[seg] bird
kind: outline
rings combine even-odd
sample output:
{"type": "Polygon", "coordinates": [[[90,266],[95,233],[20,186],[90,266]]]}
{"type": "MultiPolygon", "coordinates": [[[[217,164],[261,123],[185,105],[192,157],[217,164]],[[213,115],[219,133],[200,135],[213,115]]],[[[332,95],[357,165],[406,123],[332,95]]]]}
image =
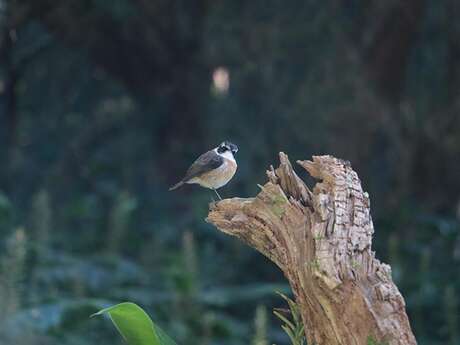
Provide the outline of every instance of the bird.
{"type": "Polygon", "coordinates": [[[227,184],[233,177],[237,169],[237,164],[234,156],[238,151],[238,146],[228,141],[223,141],[221,144],[213,149],[206,152],[197,158],[187,171],[184,177],[177,183],[168,190],[172,191],[186,184],[198,184],[205,188],[212,189],[221,201],[222,199],[217,190],[227,184]]]}

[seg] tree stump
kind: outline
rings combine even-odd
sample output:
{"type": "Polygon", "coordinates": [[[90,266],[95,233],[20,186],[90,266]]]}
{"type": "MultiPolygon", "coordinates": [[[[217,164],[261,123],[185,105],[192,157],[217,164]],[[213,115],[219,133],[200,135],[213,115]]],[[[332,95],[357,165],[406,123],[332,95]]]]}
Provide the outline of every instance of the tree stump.
{"type": "Polygon", "coordinates": [[[213,224],[220,230],[230,235],[235,236],[267,257],[281,269],[288,280],[301,311],[308,345],[365,345],[370,344],[409,345],[416,344],[406,313],[404,300],[392,279],[390,266],[377,260],[371,246],[374,229],[370,213],[368,193],[363,192],[359,178],[348,162],[329,156],[314,156],[312,161],[297,161],[313,178],[320,180],[311,191],[294,171],[286,154],[280,153],[280,166],[276,170],[272,167],[267,171],[268,181],[255,198],[238,198],[226,199],[211,205],[207,221],[213,224]]]}

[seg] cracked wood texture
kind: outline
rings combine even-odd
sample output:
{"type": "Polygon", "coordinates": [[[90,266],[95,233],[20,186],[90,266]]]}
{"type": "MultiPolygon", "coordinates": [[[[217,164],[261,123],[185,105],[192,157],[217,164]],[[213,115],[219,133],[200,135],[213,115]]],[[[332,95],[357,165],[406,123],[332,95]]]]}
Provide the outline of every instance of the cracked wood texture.
{"type": "Polygon", "coordinates": [[[371,246],[374,229],[370,213],[368,193],[363,192],[359,178],[348,162],[329,156],[314,156],[312,161],[297,161],[313,178],[319,180],[311,191],[294,171],[286,155],[280,152],[280,167],[267,171],[268,181],[255,198],[238,198],[226,199],[211,205],[207,220],[225,233],[235,236],[273,261],[284,273],[290,284],[296,301],[300,306],[308,344],[315,345],[367,345],[371,339],[383,344],[396,345],[409,345],[416,344],[406,313],[404,299],[392,280],[390,266],[377,260],[371,246]]]}

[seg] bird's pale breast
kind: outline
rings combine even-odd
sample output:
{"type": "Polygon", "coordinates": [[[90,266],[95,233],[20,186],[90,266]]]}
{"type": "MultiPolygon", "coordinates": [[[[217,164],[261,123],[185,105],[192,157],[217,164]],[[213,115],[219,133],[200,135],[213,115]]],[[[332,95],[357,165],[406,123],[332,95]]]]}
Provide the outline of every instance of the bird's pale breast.
{"type": "Polygon", "coordinates": [[[197,177],[190,181],[192,183],[197,183],[206,188],[217,189],[227,184],[234,175],[237,169],[237,165],[235,162],[228,159],[224,159],[224,163],[219,167],[198,177],[197,177]]]}

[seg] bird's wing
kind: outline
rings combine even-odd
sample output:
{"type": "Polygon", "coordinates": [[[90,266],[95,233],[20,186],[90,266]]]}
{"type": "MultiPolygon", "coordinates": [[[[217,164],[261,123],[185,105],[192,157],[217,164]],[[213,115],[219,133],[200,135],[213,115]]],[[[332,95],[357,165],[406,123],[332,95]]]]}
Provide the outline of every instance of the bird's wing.
{"type": "Polygon", "coordinates": [[[222,165],[224,158],[217,154],[212,150],[203,154],[191,165],[182,181],[186,182],[187,181],[195,177],[197,177],[205,173],[215,169],[222,165]]]}

